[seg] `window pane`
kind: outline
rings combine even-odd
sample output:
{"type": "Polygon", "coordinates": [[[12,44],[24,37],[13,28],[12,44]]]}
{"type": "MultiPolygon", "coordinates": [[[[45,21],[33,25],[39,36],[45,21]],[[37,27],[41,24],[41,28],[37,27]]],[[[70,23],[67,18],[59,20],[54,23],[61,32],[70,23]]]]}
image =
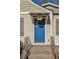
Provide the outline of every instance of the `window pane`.
{"type": "Polygon", "coordinates": [[[20,36],[24,36],[24,18],[20,18],[20,36]]]}
{"type": "Polygon", "coordinates": [[[56,35],[59,35],[59,19],[56,19],[56,35]]]}

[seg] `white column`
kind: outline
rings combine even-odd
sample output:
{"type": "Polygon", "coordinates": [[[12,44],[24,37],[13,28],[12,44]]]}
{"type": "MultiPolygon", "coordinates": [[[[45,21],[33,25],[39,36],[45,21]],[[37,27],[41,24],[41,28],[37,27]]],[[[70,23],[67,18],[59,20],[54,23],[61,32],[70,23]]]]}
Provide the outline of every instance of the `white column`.
{"type": "Polygon", "coordinates": [[[51,38],[53,35],[53,30],[52,29],[53,25],[52,16],[52,11],[50,14],[50,19],[51,23],[50,21],[51,27],[51,38]]]}
{"type": "Polygon", "coordinates": [[[20,14],[29,14],[29,12],[20,12],[20,14]]]}

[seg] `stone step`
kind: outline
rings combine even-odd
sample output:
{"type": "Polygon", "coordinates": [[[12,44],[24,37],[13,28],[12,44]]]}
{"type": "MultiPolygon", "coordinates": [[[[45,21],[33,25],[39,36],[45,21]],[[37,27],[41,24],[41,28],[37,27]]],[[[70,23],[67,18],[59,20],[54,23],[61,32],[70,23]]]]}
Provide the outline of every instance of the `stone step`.
{"type": "Polygon", "coordinates": [[[52,52],[48,51],[32,51],[29,53],[35,55],[39,54],[43,54],[48,55],[52,54],[52,52]]]}
{"type": "Polygon", "coordinates": [[[50,46],[48,46],[42,45],[44,46],[35,45],[37,46],[33,46],[31,50],[31,51],[36,50],[34,51],[38,50],[42,50],[46,51],[50,50],[50,46]]]}
{"type": "Polygon", "coordinates": [[[30,51],[32,52],[33,51],[51,51],[51,48],[48,46],[33,46],[30,51]]]}
{"type": "Polygon", "coordinates": [[[30,51],[30,54],[52,54],[51,49],[49,46],[33,46],[30,51]]]}
{"type": "Polygon", "coordinates": [[[55,58],[51,55],[45,55],[39,54],[41,55],[31,55],[27,58],[32,59],[53,59],[55,58]]]}
{"type": "Polygon", "coordinates": [[[51,46],[33,46],[30,51],[30,54],[28,58],[31,59],[54,59],[54,56],[52,55],[52,51],[50,47],[51,46]]]}

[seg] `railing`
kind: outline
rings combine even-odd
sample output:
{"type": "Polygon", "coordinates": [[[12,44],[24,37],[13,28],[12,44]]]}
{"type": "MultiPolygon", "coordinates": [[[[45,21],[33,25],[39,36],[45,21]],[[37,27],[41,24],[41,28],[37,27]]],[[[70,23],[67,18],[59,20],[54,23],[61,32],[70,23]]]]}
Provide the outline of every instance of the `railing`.
{"type": "Polygon", "coordinates": [[[25,36],[24,41],[25,39],[24,44],[22,52],[21,57],[20,59],[27,59],[29,54],[29,52],[32,46],[31,44],[30,37],[26,37],[25,36]]]}
{"type": "Polygon", "coordinates": [[[55,44],[54,37],[51,37],[51,45],[52,53],[55,59],[59,59],[58,55],[57,54],[56,48],[55,44]]]}
{"type": "Polygon", "coordinates": [[[25,44],[25,49],[30,49],[32,46],[31,42],[30,37],[25,37],[25,42],[24,40],[25,44]]]}

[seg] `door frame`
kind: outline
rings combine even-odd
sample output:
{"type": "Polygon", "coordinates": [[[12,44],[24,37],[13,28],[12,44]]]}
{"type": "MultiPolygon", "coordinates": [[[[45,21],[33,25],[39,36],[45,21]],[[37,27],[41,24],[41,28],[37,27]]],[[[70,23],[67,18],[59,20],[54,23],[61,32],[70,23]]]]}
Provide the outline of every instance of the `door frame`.
{"type": "Polygon", "coordinates": [[[34,19],[40,15],[37,14],[33,14],[30,16],[32,16],[33,28],[33,45],[44,45],[48,42],[46,42],[47,41],[46,36],[46,23],[49,16],[49,14],[41,14],[41,15],[47,17],[45,19],[45,42],[42,43],[35,42],[34,39],[34,19]]]}

